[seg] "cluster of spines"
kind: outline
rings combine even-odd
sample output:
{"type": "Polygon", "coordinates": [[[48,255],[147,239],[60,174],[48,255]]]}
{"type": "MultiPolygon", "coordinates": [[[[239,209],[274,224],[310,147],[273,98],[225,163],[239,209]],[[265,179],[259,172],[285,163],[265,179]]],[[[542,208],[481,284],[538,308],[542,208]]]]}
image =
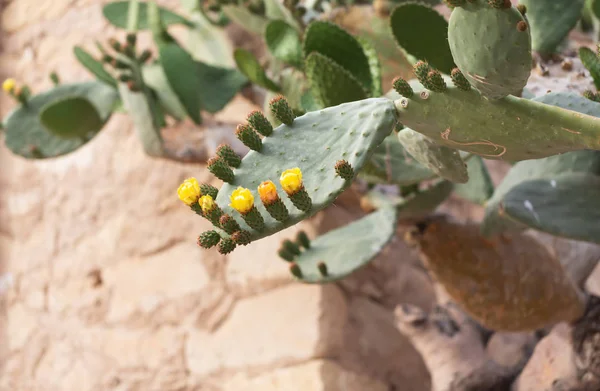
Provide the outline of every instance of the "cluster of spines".
{"type": "Polygon", "coordinates": [[[423,61],[420,61],[415,64],[414,68],[414,72],[417,78],[422,85],[426,88],[432,91],[437,92],[443,92],[447,90],[447,86],[440,72],[436,70],[431,68],[427,62],[423,61]]]}
{"type": "MultiPolygon", "coordinates": [[[[303,251],[310,249],[311,245],[310,240],[304,231],[299,231],[294,241],[287,239],[283,241],[278,252],[279,256],[287,262],[289,262],[289,267],[291,274],[300,279],[304,276],[303,275],[301,268],[295,260],[297,256],[301,255],[303,251]]],[[[329,275],[327,265],[322,260],[316,265],[322,277],[326,277],[329,275]]]]}
{"type": "MultiPolygon", "coordinates": [[[[426,88],[435,92],[443,92],[447,90],[447,86],[440,72],[431,68],[425,61],[418,61],[414,67],[414,73],[421,84],[426,88]]],[[[399,94],[406,98],[410,98],[414,96],[414,91],[408,82],[400,77],[396,77],[392,83],[394,90],[399,94]]],[[[451,73],[451,78],[455,87],[461,90],[468,91],[471,89],[470,83],[458,68],[454,68],[451,73]]]]}
{"type": "MultiPolygon", "coordinates": [[[[250,243],[252,239],[252,234],[242,229],[233,217],[224,213],[214,201],[217,195],[217,189],[213,187],[207,188],[202,184],[202,195],[209,195],[210,199],[200,199],[190,206],[198,214],[208,219],[216,227],[226,232],[230,237],[216,238],[217,231],[209,231],[202,234],[197,241],[199,245],[206,248],[218,246],[219,252],[225,254],[231,252],[238,245],[245,245],[250,243]]],[[[238,137],[245,145],[259,153],[262,146],[262,141],[259,134],[264,137],[270,137],[274,130],[267,118],[260,111],[252,111],[247,118],[247,124],[243,124],[237,127],[236,133],[238,137]]],[[[312,207],[312,200],[305,188],[302,179],[302,174],[299,168],[286,170],[281,174],[280,182],[283,189],[294,206],[302,212],[309,212],[312,207]]],[[[233,183],[235,178],[234,168],[239,168],[244,162],[229,145],[221,144],[216,151],[216,156],[207,162],[207,167],[212,174],[227,183],[233,183]]],[[[249,227],[259,232],[265,228],[265,222],[259,210],[254,205],[254,198],[249,190],[240,187],[230,195],[232,202],[231,206],[239,213],[249,227]],[[239,191],[239,202],[234,206],[234,199],[239,191]]],[[[278,193],[275,184],[271,181],[265,181],[258,188],[258,193],[265,208],[271,217],[282,223],[289,219],[290,213],[278,193]]],[[[293,124],[295,115],[286,99],[282,95],[270,100],[270,109],[277,120],[289,126],[293,124]]],[[[355,175],[353,167],[345,160],[338,160],[334,167],[338,176],[350,183],[355,175]]],[[[304,233],[299,238],[307,249],[310,243],[304,233]]]]}
{"type": "Polygon", "coordinates": [[[600,93],[591,91],[592,90],[587,90],[583,92],[583,96],[586,98],[595,102],[600,102],[600,93]]]}
{"type": "Polygon", "coordinates": [[[137,37],[135,33],[127,33],[124,44],[112,37],[107,43],[115,53],[115,55],[109,55],[101,45],[97,45],[103,54],[102,61],[111,67],[118,73],[117,78],[120,82],[126,83],[127,87],[133,92],[139,92],[141,89],[140,81],[135,79],[133,72],[133,63],[144,64],[151,58],[152,54],[150,50],[145,50],[138,56],[136,52],[137,37]]]}

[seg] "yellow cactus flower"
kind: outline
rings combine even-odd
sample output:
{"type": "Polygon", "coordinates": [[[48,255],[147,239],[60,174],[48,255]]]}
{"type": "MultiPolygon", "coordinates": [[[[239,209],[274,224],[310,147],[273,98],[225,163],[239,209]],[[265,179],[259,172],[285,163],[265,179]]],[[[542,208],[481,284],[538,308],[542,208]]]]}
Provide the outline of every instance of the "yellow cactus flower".
{"type": "Polygon", "coordinates": [[[277,191],[275,184],[271,181],[265,181],[260,184],[258,188],[258,192],[261,200],[265,205],[270,205],[277,201],[279,197],[277,191]]]}
{"type": "Polygon", "coordinates": [[[300,168],[293,168],[284,171],[280,177],[280,182],[282,187],[286,193],[290,195],[294,194],[300,190],[303,186],[302,179],[302,173],[300,168]]]}
{"type": "Polygon", "coordinates": [[[250,190],[239,186],[236,190],[234,190],[230,197],[231,202],[230,206],[239,212],[245,214],[249,212],[253,207],[254,205],[254,198],[250,190]]]}
{"type": "Polygon", "coordinates": [[[16,83],[15,79],[11,78],[9,78],[5,80],[2,85],[3,90],[7,93],[11,93],[15,88],[16,87],[16,83]]]}
{"type": "Polygon", "coordinates": [[[200,186],[196,178],[191,177],[185,180],[179,187],[177,191],[178,197],[185,203],[189,206],[197,202],[201,194],[200,190],[200,186]]]}
{"type": "Polygon", "coordinates": [[[216,205],[213,198],[209,195],[203,195],[198,201],[198,202],[204,214],[207,214],[213,211],[216,205]]]}

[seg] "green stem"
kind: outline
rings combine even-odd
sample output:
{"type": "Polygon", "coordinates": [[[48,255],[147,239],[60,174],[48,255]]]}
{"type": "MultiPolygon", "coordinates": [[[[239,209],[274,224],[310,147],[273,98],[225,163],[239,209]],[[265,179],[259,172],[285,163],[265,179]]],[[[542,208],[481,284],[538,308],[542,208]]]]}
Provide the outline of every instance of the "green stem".
{"type": "Polygon", "coordinates": [[[130,33],[137,33],[139,26],[139,0],[130,0],[129,5],[128,14],[127,31],[130,33]]]}

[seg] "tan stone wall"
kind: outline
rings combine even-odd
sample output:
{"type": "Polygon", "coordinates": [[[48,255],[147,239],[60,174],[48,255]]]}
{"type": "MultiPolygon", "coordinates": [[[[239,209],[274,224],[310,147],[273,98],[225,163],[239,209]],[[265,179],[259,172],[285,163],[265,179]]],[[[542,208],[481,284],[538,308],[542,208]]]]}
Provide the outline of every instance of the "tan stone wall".
{"type": "MultiPolygon", "coordinates": [[[[208,181],[208,173],[201,165],[186,165],[145,157],[126,116],[117,114],[95,140],[71,155],[48,161],[27,161],[11,154],[2,144],[0,150],[0,302],[3,313],[0,328],[1,390],[29,391],[106,390],[203,390],[384,391],[389,389],[419,391],[428,389],[428,377],[419,357],[393,326],[391,308],[402,301],[429,307],[432,298],[428,281],[398,239],[375,263],[343,283],[322,287],[297,284],[289,277],[286,266],[274,254],[280,240],[295,233],[299,227],[241,249],[226,257],[197,247],[194,239],[209,226],[180,205],[174,191],[182,179],[192,175],[208,181]]],[[[90,78],[70,54],[74,44],[88,45],[113,33],[101,17],[101,0],[13,0],[6,3],[2,15],[0,79],[12,75],[39,92],[49,86],[48,74],[55,69],[66,83],[90,78]]],[[[342,200],[338,207],[315,220],[307,230],[323,230],[355,217],[342,200]]],[[[222,116],[239,122],[252,104],[238,97],[222,116]]],[[[0,110],[4,116],[15,104],[2,96],[0,110]]]]}

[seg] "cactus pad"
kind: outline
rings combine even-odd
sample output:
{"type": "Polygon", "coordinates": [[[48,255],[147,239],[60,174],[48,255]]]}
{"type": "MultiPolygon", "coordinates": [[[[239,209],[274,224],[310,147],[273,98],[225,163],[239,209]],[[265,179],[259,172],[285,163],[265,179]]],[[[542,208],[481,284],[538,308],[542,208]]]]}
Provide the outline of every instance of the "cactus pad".
{"type": "Polygon", "coordinates": [[[493,7],[485,0],[475,0],[453,10],[449,23],[448,36],[452,55],[458,67],[468,80],[485,96],[491,99],[498,99],[511,94],[516,94],[525,86],[530,75],[532,65],[531,46],[531,39],[529,28],[524,29],[518,25],[527,27],[526,20],[516,8],[498,9],[493,7]]]}
{"type": "Polygon", "coordinates": [[[328,107],[337,105],[342,103],[360,100],[367,98],[367,93],[358,81],[351,73],[335,62],[327,57],[318,53],[311,53],[306,60],[306,70],[307,76],[310,81],[311,89],[313,95],[316,101],[323,107],[328,107]]]}
{"type": "Polygon", "coordinates": [[[535,51],[546,54],[553,53],[557,47],[566,38],[570,31],[577,23],[580,20],[585,0],[520,0],[520,3],[527,7],[527,17],[531,26],[532,46],[535,51]]]}
{"type": "Polygon", "coordinates": [[[461,184],[456,184],[455,189],[456,193],[463,198],[475,203],[483,205],[494,193],[494,186],[491,177],[483,160],[483,159],[478,156],[471,156],[467,162],[467,168],[469,179],[467,183],[461,184]]]}
{"type": "MultiPolygon", "coordinates": [[[[116,27],[123,29],[127,28],[127,20],[130,1],[124,0],[126,1],[117,1],[109,3],[104,6],[102,11],[104,16],[110,23],[116,27]]],[[[165,8],[159,7],[160,15],[162,20],[165,25],[178,24],[183,24],[190,27],[193,27],[193,23],[185,18],[172,12],[165,8]]],[[[147,16],[148,4],[145,2],[140,2],[138,6],[139,8],[139,12],[138,29],[146,29],[150,28],[147,16]]]]}
{"type": "Polygon", "coordinates": [[[318,53],[328,58],[349,72],[360,84],[367,91],[371,91],[373,80],[369,60],[362,46],[358,40],[340,27],[330,22],[318,21],[314,21],[308,27],[305,32],[303,49],[305,59],[312,53],[318,53]]]}
{"type": "Polygon", "coordinates": [[[502,205],[504,215],[529,227],[557,236],[578,240],[600,243],[600,180],[599,176],[581,173],[570,173],[555,176],[551,179],[543,179],[527,181],[515,187],[504,197],[502,205]]]}
{"type": "MultiPolygon", "coordinates": [[[[399,121],[408,127],[429,137],[438,143],[482,156],[487,159],[500,159],[510,161],[516,161],[541,158],[576,150],[589,149],[600,150],[600,119],[568,110],[548,104],[510,96],[494,101],[487,100],[475,90],[464,91],[450,85],[446,91],[441,93],[425,91],[411,99],[405,97],[395,102],[399,115],[399,121]]],[[[587,100],[586,107],[597,103],[587,100]]],[[[564,98],[554,97],[559,100],[564,98]]]]}
{"type": "Polygon", "coordinates": [[[301,250],[300,255],[294,255],[292,259],[299,269],[300,273],[295,272],[295,276],[300,282],[321,284],[340,280],[368,263],[379,253],[395,234],[396,222],[396,212],[395,208],[387,206],[348,225],[331,231],[311,241],[310,248],[301,250]]]}
{"type": "Polygon", "coordinates": [[[41,119],[41,113],[51,105],[70,99],[79,98],[90,102],[97,112],[98,118],[104,123],[109,119],[115,104],[118,99],[118,94],[116,90],[101,82],[88,82],[86,83],[62,85],[32,97],[25,106],[21,105],[6,118],[4,125],[6,137],[5,141],[8,148],[15,153],[27,158],[51,158],[69,153],[80,147],[91,139],[100,130],[96,125],[93,132],[87,133],[84,137],[67,139],[56,136],[43,125],[41,119]]]}
{"type": "Polygon", "coordinates": [[[250,151],[243,159],[240,167],[234,170],[235,177],[230,184],[224,184],[219,191],[216,201],[223,211],[236,219],[242,228],[251,232],[253,241],[281,230],[313,215],[333,202],[349,183],[337,175],[335,168],[336,162],[342,159],[347,160],[356,171],[360,170],[374,150],[391,131],[396,119],[393,103],[386,98],[372,98],[360,102],[348,103],[314,112],[295,118],[292,126],[282,125],[275,129],[272,135],[263,139],[263,146],[260,152],[250,151]],[[286,222],[280,222],[271,217],[259,200],[257,188],[264,181],[270,180],[279,185],[279,178],[283,171],[295,167],[301,168],[304,188],[312,200],[312,208],[307,212],[300,211],[281,188],[278,189],[279,196],[286,206],[290,216],[286,222]],[[265,220],[265,228],[259,232],[249,228],[238,212],[229,207],[231,193],[240,186],[249,189],[254,196],[256,207],[265,220]]]}
{"type": "Polygon", "coordinates": [[[467,167],[462,159],[458,150],[439,144],[428,137],[409,128],[405,128],[398,133],[398,138],[400,142],[409,154],[420,163],[435,173],[444,178],[456,183],[466,183],[469,179],[467,167]]]}
{"type": "MultiPolygon", "coordinates": [[[[511,192],[512,188],[527,181],[542,179],[551,180],[559,175],[569,173],[582,173],[600,175],[600,152],[583,150],[548,157],[544,159],[522,161],[513,166],[487,203],[485,218],[483,224],[483,232],[488,235],[506,231],[520,230],[525,228],[522,224],[501,216],[501,205],[505,196],[511,192]]],[[[593,102],[575,93],[552,93],[534,99],[536,100],[560,107],[569,107],[575,111],[594,116],[600,116],[600,103],[593,102]]]]}
{"type": "Polygon", "coordinates": [[[403,185],[409,185],[413,184],[436,177],[436,174],[411,157],[398,140],[396,134],[390,134],[384,141],[375,151],[369,161],[357,176],[368,182],[377,184],[388,183],[403,185]]]}
{"type": "Polygon", "coordinates": [[[454,187],[452,183],[444,180],[440,180],[424,190],[419,190],[405,197],[398,196],[394,197],[387,196],[377,191],[371,191],[362,199],[366,206],[376,208],[383,208],[389,205],[396,207],[399,221],[422,218],[428,215],[432,212],[450,196],[454,187]]]}
{"type": "Polygon", "coordinates": [[[448,42],[448,24],[442,15],[435,10],[423,4],[408,2],[397,6],[391,15],[390,20],[392,32],[398,44],[406,54],[410,62],[414,63],[418,60],[426,61],[448,75],[455,66],[448,42]]]}

